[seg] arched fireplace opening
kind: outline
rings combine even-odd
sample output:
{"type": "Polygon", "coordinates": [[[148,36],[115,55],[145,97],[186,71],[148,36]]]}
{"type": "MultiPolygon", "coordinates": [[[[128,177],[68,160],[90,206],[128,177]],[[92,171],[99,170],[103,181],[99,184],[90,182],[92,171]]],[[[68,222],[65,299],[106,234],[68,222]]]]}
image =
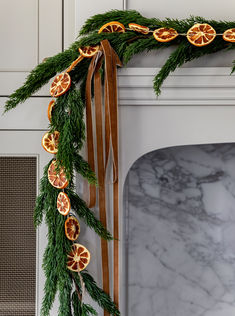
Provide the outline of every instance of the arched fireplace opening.
{"type": "Polygon", "coordinates": [[[124,219],[126,223],[125,237],[126,295],[126,316],[140,316],[144,315],[155,316],[166,316],[170,315],[181,316],[198,315],[215,316],[233,315],[235,310],[235,143],[224,143],[222,144],[194,145],[172,147],[153,151],[144,155],[133,164],[128,173],[124,187],[124,219]]]}

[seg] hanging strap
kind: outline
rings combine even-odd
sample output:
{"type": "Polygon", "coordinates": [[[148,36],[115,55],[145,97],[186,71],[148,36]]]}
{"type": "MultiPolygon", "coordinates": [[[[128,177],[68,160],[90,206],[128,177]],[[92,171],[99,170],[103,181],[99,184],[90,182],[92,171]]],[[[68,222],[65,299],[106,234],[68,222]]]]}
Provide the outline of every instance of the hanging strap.
{"type": "MultiPolygon", "coordinates": [[[[95,110],[96,124],[97,156],[98,178],[98,182],[99,186],[98,188],[99,202],[99,206],[100,220],[105,228],[107,228],[106,207],[106,199],[105,176],[105,171],[104,156],[103,147],[104,149],[103,140],[103,125],[102,120],[103,122],[102,103],[102,89],[101,76],[99,71],[102,64],[103,56],[99,61],[95,70],[94,79],[94,90],[95,110]]],[[[108,242],[102,238],[101,240],[102,262],[103,289],[106,293],[110,293],[109,276],[109,265],[108,246],[108,242]]],[[[104,311],[104,316],[110,315],[105,309],[104,311]]]]}
{"type": "MultiPolygon", "coordinates": [[[[118,307],[119,297],[119,246],[118,242],[119,236],[119,213],[118,174],[118,114],[117,91],[117,65],[122,66],[117,54],[112,48],[107,40],[101,41],[101,49],[92,59],[88,71],[86,86],[86,114],[88,163],[95,172],[95,159],[93,133],[92,110],[92,96],[91,91],[92,79],[94,76],[94,90],[96,129],[96,142],[97,158],[98,178],[99,188],[98,186],[99,201],[100,219],[105,228],[107,227],[106,208],[106,191],[105,184],[106,172],[109,158],[112,158],[113,182],[113,235],[114,239],[113,258],[113,270],[114,274],[113,281],[113,289],[114,301],[118,307]],[[100,69],[104,58],[105,62],[105,92],[104,96],[105,122],[105,135],[103,135],[102,89],[100,69]]],[[[102,260],[103,288],[105,292],[109,294],[110,290],[109,283],[109,264],[108,247],[107,240],[101,240],[102,260]]],[[[95,186],[89,186],[89,193],[88,206],[91,207],[95,206],[96,200],[96,190],[95,186]]],[[[104,311],[104,315],[109,316],[108,312],[104,311]]]]}
{"type": "MultiPolygon", "coordinates": [[[[98,57],[98,53],[94,55],[89,66],[88,71],[86,83],[86,88],[85,92],[86,100],[86,127],[87,149],[87,157],[88,163],[92,170],[95,172],[95,163],[94,148],[93,133],[92,110],[92,97],[91,88],[92,80],[94,73],[98,60],[97,55],[98,57]]],[[[95,206],[96,202],[96,189],[95,185],[91,185],[86,182],[84,184],[84,193],[85,199],[89,208],[91,208],[95,206]]]]}
{"type": "Polygon", "coordinates": [[[114,275],[113,280],[113,291],[114,301],[118,307],[119,303],[119,236],[119,194],[118,189],[119,185],[118,180],[118,134],[118,113],[117,90],[117,65],[122,66],[121,62],[118,56],[111,46],[108,40],[103,40],[101,43],[104,52],[105,60],[105,129],[106,133],[105,140],[105,151],[106,155],[105,164],[105,168],[106,170],[109,158],[110,150],[110,144],[111,142],[111,147],[113,163],[113,235],[114,239],[113,256],[113,271],[114,275]]]}

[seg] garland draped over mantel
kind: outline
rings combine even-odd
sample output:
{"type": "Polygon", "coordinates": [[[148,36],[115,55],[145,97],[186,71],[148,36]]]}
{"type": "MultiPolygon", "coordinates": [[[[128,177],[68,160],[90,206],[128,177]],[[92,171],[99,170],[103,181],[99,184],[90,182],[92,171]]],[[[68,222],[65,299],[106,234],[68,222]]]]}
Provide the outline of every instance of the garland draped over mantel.
{"type": "MultiPolygon", "coordinates": [[[[235,22],[208,20],[201,17],[192,17],[183,20],[171,19],[160,20],[156,18],[148,19],[136,11],[123,11],[113,10],[106,13],[96,15],[87,20],[80,32],[78,40],[67,50],[47,59],[37,66],[28,76],[25,83],[10,96],[5,105],[5,111],[11,110],[28,98],[55,76],[50,92],[55,99],[49,103],[48,114],[50,121],[49,132],[43,136],[42,144],[45,149],[55,155],[45,168],[40,185],[40,193],[36,201],[34,216],[35,227],[41,224],[43,217],[48,227],[48,244],[43,257],[43,266],[46,277],[41,313],[42,316],[48,316],[58,290],[59,293],[59,316],[97,315],[93,307],[84,303],[83,297],[85,291],[104,309],[106,315],[119,315],[118,304],[118,163],[118,137],[116,71],[117,66],[126,65],[133,56],[144,51],[156,50],[172,46],[174,50],[154,79],[154,91],[159,95],[162,84],[170,73],[185,63],[201,56],[235,48],[235,22]],[[85,269],[90,259],[89,251],[83,246],[76,243],[80,230],[77,218],[80,218],[102,238],[103,289],[99,288],[93,279],[85,269]],[[112,154],[113,176],[113,199],[114,239],[106,227],[106,208],[105,175],[110,154],[112,154]],[[74,170],[85,178],[90,183],[89,197],[86,203],[75,191],[73,174],[74,170]],[[109,295],[108,241],[114,242],[114,278],[113,303],[109,295]],[[95,106],[98,178],[96,181],[95,170],[92,112],[93,96],[95,106]],[[87,163],[79,153],[85,140],[85,131],[84,112],[86,108],[86,120],[88,156],[87,163]],[[99,201],[100,221],[89,208],[95,206],[97,181],[99,201]],[[101,125],[104,111],[105,128],[101,125]]],[[[231,70],[235,71],[235,61],[231,70]]]]}

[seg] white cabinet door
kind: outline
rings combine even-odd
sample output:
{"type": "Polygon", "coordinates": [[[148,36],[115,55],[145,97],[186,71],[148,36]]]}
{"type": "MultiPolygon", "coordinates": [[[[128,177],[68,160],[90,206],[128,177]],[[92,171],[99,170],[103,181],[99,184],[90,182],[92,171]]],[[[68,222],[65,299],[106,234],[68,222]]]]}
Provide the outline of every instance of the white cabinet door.
{"type": "MultiPolygon", "coordinates": [[[[7,218],[1,216],[0,225],[6,222],[5,226],[13,230],[12,235],[19,233],[19,240],[24,244],[17,248],[17,242],[11,243],[10,248],[25,251],[19,260],[19,273],[24,273],[23,265],[35,265],[31,272],[26,275],[31,285],[36,284],[30,299],[27,295],[27,289],[16,285],[14,302],[11,298],[10,289],[15,285],[10,283],[17,264],[14,255],[7,257],[10,261],[5,269],[7,272],[12,266],[12,274],[0,281],[0,315],[10,315],[10,310],[13,315],[20,313],[25,316],[33,314],[32,309],[36,310],[35,315],[39,316],[42,299],[45,278],[42,269],[42,262],[44,250],[47,243],[46,228],[44,224],[34,233],[32,225],[35,196],[38,192],[39,183],[45,165],[52,157],[41,147],[41,140],[42,136],[48,128],[47,107],[50,100],[48,85],[36,93],[34,97],[30,98],[23,104],[18,105],[16,109],[2,115],[7,96],[22,85],[30,71],[46,57],[55,55],[63,50],[63,0],[0,0],[0,36],[1,40],[0,61],[0,171],[0,201],[5,201],[8,211],[7,218]],[[11,213],[19,214],[14,208],[17,201],[13,193],[18,194],[18,190],[12,190],[11,186],[18,184],[19,192],[24,192],[24,185],[20,189],[22,176],[27,179],[25,188],[27,192],[27,181],[32,183],[34,196],[29,197],[29,192],[21,193],[19,200],[19,213],[22,212],[22,217],[12,216],[13,226],[10,225],[11,213]],[[24,226],[26,213],[28,214],[31,231],[32,241],[28,233],[20,235],[20,228],[24,226]],[[9,174],[9,184],[7,173],[11,164],[15,169],[15,179],[12,183],[9,174]],[[27,213],[23,205],[33,209],[27,213]],[[31,173],[27,172],[27,165],[31,166],[31,173]],[[29,251],[29,244],[35,248],[29,251]],[[32,199],[29,206],[27,198],[32,199]],[[25,257],[27,262],[23,263],[25,257]],[[34,175],[32,170],[36,171],[34,175]]],[[[7,246],[8,236],[3,229],[0,229],[0,238],[7,246]]],[[[1,247],[0,273],[4,269],[2,260],[5,247],[1,247]]],[[[1,215],[4,214],[4,206],[0,203],[1,215]]],[[[56,307],[51,311],[51,315],[57,315],[56,307]]]]}
{"type": "Polygon", "coordinates": [[[0,61],[0,83],[1,81],[0,95],[8,95],[13,92],[15,87],[21,85],[29,72],[46,57],[56,54],[63,50],[63,33],[62,0],[10,0],[0,0],[0,36],[1,40],[0,61]]]}

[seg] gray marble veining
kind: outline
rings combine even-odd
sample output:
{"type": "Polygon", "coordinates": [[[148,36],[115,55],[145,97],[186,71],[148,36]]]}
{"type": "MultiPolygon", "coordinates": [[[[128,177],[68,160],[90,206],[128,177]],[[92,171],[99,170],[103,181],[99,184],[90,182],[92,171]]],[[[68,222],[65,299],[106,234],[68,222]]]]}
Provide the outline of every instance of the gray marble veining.
{"type": "Polygon", "coordinates": [[[235,144],[217,144],[212,145],[185,146],[163,149],[152,152],[140,158],[130,169],[125,186],[125,198],[127,230],[126,234],[127,258],[127,316],[235,316],[235,144]]]}

